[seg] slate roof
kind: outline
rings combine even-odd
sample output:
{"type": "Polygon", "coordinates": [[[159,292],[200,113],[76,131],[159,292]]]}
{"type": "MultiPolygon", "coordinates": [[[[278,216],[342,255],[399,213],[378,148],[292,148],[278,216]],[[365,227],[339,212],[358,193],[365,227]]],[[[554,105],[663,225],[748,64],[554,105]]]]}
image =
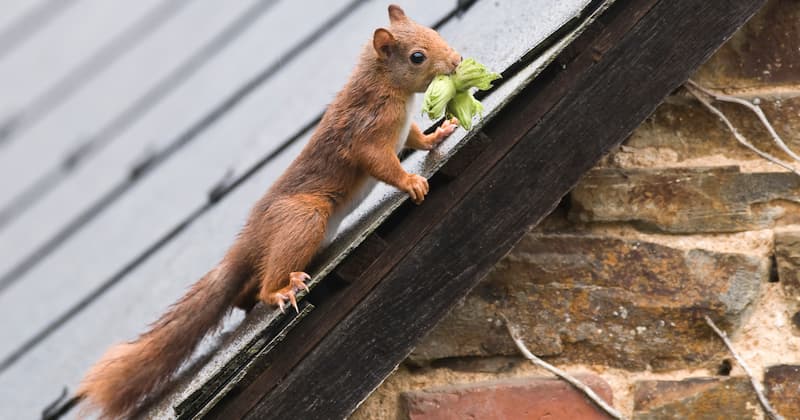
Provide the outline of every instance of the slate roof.
{"type": "MultiPolygon", "coordinates": [[[[299,151],[328,101],[343,84],[372,28],[386,24],[385,5],[379,2],[345,1],[294,2],[271,0],[238,0],[222,3],[212,0],[109,2],[98,0],[68,0],[53,8],[31,2],[14,2],[0,23],[0,117],[7,129],[0,145],[0,312],[3,320],[0,344],[0,404],[5,412],[27,417],[37,414],[67,386],[73,388],[84,370],[112,343],[134,337],[221,256],[239,228],[250,206],[299,151]]],[[[497,69],[504,69],[580,11],[588,1],[561,2],[556,8],[545,1],[481,1],[457,15],[454,2],[400,2],[408,14],[423,24],[440,25],[441,32],[464,56],[473,56],[497,69]]],[[[461,132],[430,157],[412,153],[405,165],[430,174],[463,139],[461,132]]],[[[365,214],[400,196],[383,187],[353,220],[365,220],[365,214]]],[[[496,94],[486,99],[489,113],[504,94],[496,94]]]]}
{"type": "MultiPolygon", "coordinates": [[[[108,2],[104,0],[66,0],[57,3],[9,0],[0,19],[0,230],[0,401],[3,418],[34,418],[66,388],[73,389],[87,368],[112,344],[137,336],[221,257],[242,225],[249,208],[301,149],[331,97],[341,87],[374,28],[386,24],[386,3],[373,1],[313,0],[298,2],[283,0],[143,0],[135,2],[108,2]]],[[[473,57],[508,76],[501,86],[483,99],[489,121],[594,19],[594,15],[614,1],[480,0],[459,10],[454,2],[396,1],[418,22],[433,26],[465,57],[473,57]]],[[[223,340],[206,340],[201,349],[211,355],[200,360],[178,388],[154,407],[149,416],[171,418],[175,407],[265,334],[280,335],[287,323],[302,321],[259,306],[245,320],[237,311],[227,321],[223,340]]],[[[403,195],[386,186],[377,188],[343,225],[341,235],[318,260],[314,278],[321,279],[405,200],[403,195]]],[[[406,154],[402,164],[412,172],[431,176],[473,137],[460,130],[433,152],[406,154]]],[[[212,399],[224,394],[225,382],[206,397],[212,399]]],[[[418,118],[423,127],[433,122],[418,118]]]]}

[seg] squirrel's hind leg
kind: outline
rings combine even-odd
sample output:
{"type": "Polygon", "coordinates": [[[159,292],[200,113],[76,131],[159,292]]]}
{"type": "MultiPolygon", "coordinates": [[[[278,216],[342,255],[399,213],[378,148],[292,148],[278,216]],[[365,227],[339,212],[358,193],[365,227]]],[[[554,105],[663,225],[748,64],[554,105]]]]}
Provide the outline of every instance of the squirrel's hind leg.
{"type": "Polygon", "coordinates": [[[304,283],[312,278],[306,272],[291,272],[289,275],[289,285],[271,293],[264,294],[264,289],[261,295],[266,302],[278,306],[282,312],[285,311],[285,307],[287,302],[294,307],[295,311],[299,312],[296,299],[296,294],[303,290],[309,291],[309,287],[304,283]]]}
{"type": "Polygon", "coordinates": [[[296,294],[303,290],[309,290],[305,282],[311,279],[304,271],[316,253],[324,238],[329,212],[326,208],[330,205],[322,199],[308,196],[298,196],[287,200],[286,205],[273,206],[269,209],[280,213],[270,224],[269,250],[262,262],[262,280],[258,298],[268,304],[275,305],[283,309],[288,302],[297,310],[296,294]]]}
{"type": "Polygon", "coordinates": [[[234,301],[234,306],[247,312],[249,312],[255,305],[258,301],[258,296],[260,285],[259,278],[254,277],[248,281],[243,289],[237,296],[234,301]]]}

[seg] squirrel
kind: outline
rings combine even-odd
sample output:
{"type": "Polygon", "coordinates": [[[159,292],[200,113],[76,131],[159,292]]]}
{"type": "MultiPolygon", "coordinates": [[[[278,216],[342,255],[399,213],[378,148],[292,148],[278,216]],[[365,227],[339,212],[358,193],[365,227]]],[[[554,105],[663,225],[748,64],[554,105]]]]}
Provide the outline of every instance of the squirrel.
{"type": "Polygon", "coordinates": [[[160,390],[191,355],[204,336],[217,328],[227,313],[235,307],[248,311],[259,301],[284,309],[288,303],[297,311],[296,294],[308,288],[309,275],[303,271],[322,245],[330,241],[343,217],[361,201],[379,180],[403,191],[417,204],[421,204],[430,188],[425,177],[405,172],[397,155],[404,148],[429,150],[453,133],[459,122],[455,119],[447,120],[431,134],[424,134],[411,117],[415,94],[424,91],[436,75],[453,73],[463,58],[433,30],[411,20],[399,6],[391,5],[387,8],[391,25],[374,31],[347,83],[328,107],[308,143],[299,155],[253,208],[240,234],[217,266],[205,275],[137,340],[113,346],[87,373],[76,392],[76,398],[85,402],[89,409],[97,409],[103,419],[128,417],[141,406],[146,397],[160,390]]]}

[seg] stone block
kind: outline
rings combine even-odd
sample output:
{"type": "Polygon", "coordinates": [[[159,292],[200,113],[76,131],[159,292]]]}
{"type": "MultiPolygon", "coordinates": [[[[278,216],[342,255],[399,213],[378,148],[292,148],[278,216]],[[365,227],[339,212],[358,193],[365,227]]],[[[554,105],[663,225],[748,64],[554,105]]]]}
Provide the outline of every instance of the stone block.
{"type": "Polygon", "coordinates": [[[764,382],[766,390],[766,396],[773,408],[786,419],[800,419],[800,365],[778,365],[769,367],[765,372],[764,382]]]}
{"type": "Polygon", "coordinates": [[[743,173],[736,166],[707,168],[633,169],[595,169],[586,174],[571,194],[570,219],[585,222],[631,222],[641,228],[672,233],[727,232],[737,232],[800,223],[800,176],[786,172],[743,173]]]}
{"type": "MultiPolygon", "coordinates": [[[[669,97],[625,142],[624,146],[607,159],[612,165],[623,167],[665,167],[681,165],[686,161],[703,162],[716,165],[725,161],[749,160],[761,162],[762,158],[737,142],[730,130],[713,114],[686,93],[679,93],[669,97]]],[[[759,98],[759,104],[776,131],[791,150],[800,151],[800,96],[759,98]]],[[[739,105],[715,103],[727,116],[742,135],[759,149],[788,162],[792,159],[778,148],[765,128],[751,111],[739,105]]]]}
{"type": "Polygon", "coordinates": [[[415,350],[411,357],[417,363],[451,357],[505,355],[518,354],[500,317],[502,313],[522,329],[526,344],[538,356],[554,356],[559,363],[581,362],[596,363],[631,369],[666,369],[707,363],[724,348],[705,324],[701,316],[708,314],[729,330],[738,325],[746,309],[758,296],[760,284],[769,281],[769,258],[699,249],[683,250],[653,243],[599,236],[532,233],[526,236],[473,291],[461,306],[454,309],[415,350]]]}
{"type": "Polygon", "coordinates": [[[789,298],[795,301],[800,301],[800,231],[775,232],[775,253],[778,276],[779,281],[782,285],[784,291],[789,298]]]}
{"type": "Polygon", "coordinates": [[[758,419],[761,409],[748,379],[744,377],[693,378],[676,381],[639,381],[634,386],[634,420],[662,420],[673,419],[677,420],[722,419],[758,419]]]}

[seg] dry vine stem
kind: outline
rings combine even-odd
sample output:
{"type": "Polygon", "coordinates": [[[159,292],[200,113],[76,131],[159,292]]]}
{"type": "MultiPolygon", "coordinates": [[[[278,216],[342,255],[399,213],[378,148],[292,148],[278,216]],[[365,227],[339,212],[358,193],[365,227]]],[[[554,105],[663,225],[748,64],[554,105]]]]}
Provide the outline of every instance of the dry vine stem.
{"type": "Polygon", "coordinates": [[[718,101],[733,103],[741,105],[747,108],[753,112],[768,131],[770,134],[773,140],[778,146],[782,150],[796,161],[800,162],[800,156],[793,152],[777,133],[760,107],[752,102],[739,98],[714,92],[702,86],[691,80],[687,82],[702,92],[718,101]]]}
{"type": "Polygon", "coordinates": [[[770,418],[774,420],[784,420],[784,417],[777,413],[764,395],[760,385],[755,379],[751,371],[748,366],[740,356],[734,349],[725,332],[719,329],[713,321],[707,315],[704,317],[706,322],[721,339],[730,352],[749,378],[752,386],[757,395],[759,401],[765,411],[770,418]]]}
{"type": "Polygon", "coordinates": [[[736,140],[743,145],[763,158],[800,176],[800,173],[789,164],[769,154],[758,149],[743,136],[735,127],[722,111],[711,104],[706,98],[706,96],[714,99],[720,101],[735,103],[746,107],[756,114],[761,122],[769,132],[773,140],[778,146],[782,150],[794,159],[800,162],[800,157],[789,148],[776,132],[761,109],[757,106],[747,101],[741,99],[726,95],[715,93],[699,85],[690,79],[684,86],[696,99],[719,118],[733,134],[736,140]]]}
{"type": "Polygon", "coordinates": [[[535,365],[548,371],[564,380],[580,391],[610,416],[616,419],[624,419],[621,413],[609,405],[589,387],[567,373],[553,366],[542,360],[529,351],[519,336],[515,327],[513,327],[505,315],[500,314],[504,321],[510,336],[517,347],[524,357],[531,361],[535,365]]]}

